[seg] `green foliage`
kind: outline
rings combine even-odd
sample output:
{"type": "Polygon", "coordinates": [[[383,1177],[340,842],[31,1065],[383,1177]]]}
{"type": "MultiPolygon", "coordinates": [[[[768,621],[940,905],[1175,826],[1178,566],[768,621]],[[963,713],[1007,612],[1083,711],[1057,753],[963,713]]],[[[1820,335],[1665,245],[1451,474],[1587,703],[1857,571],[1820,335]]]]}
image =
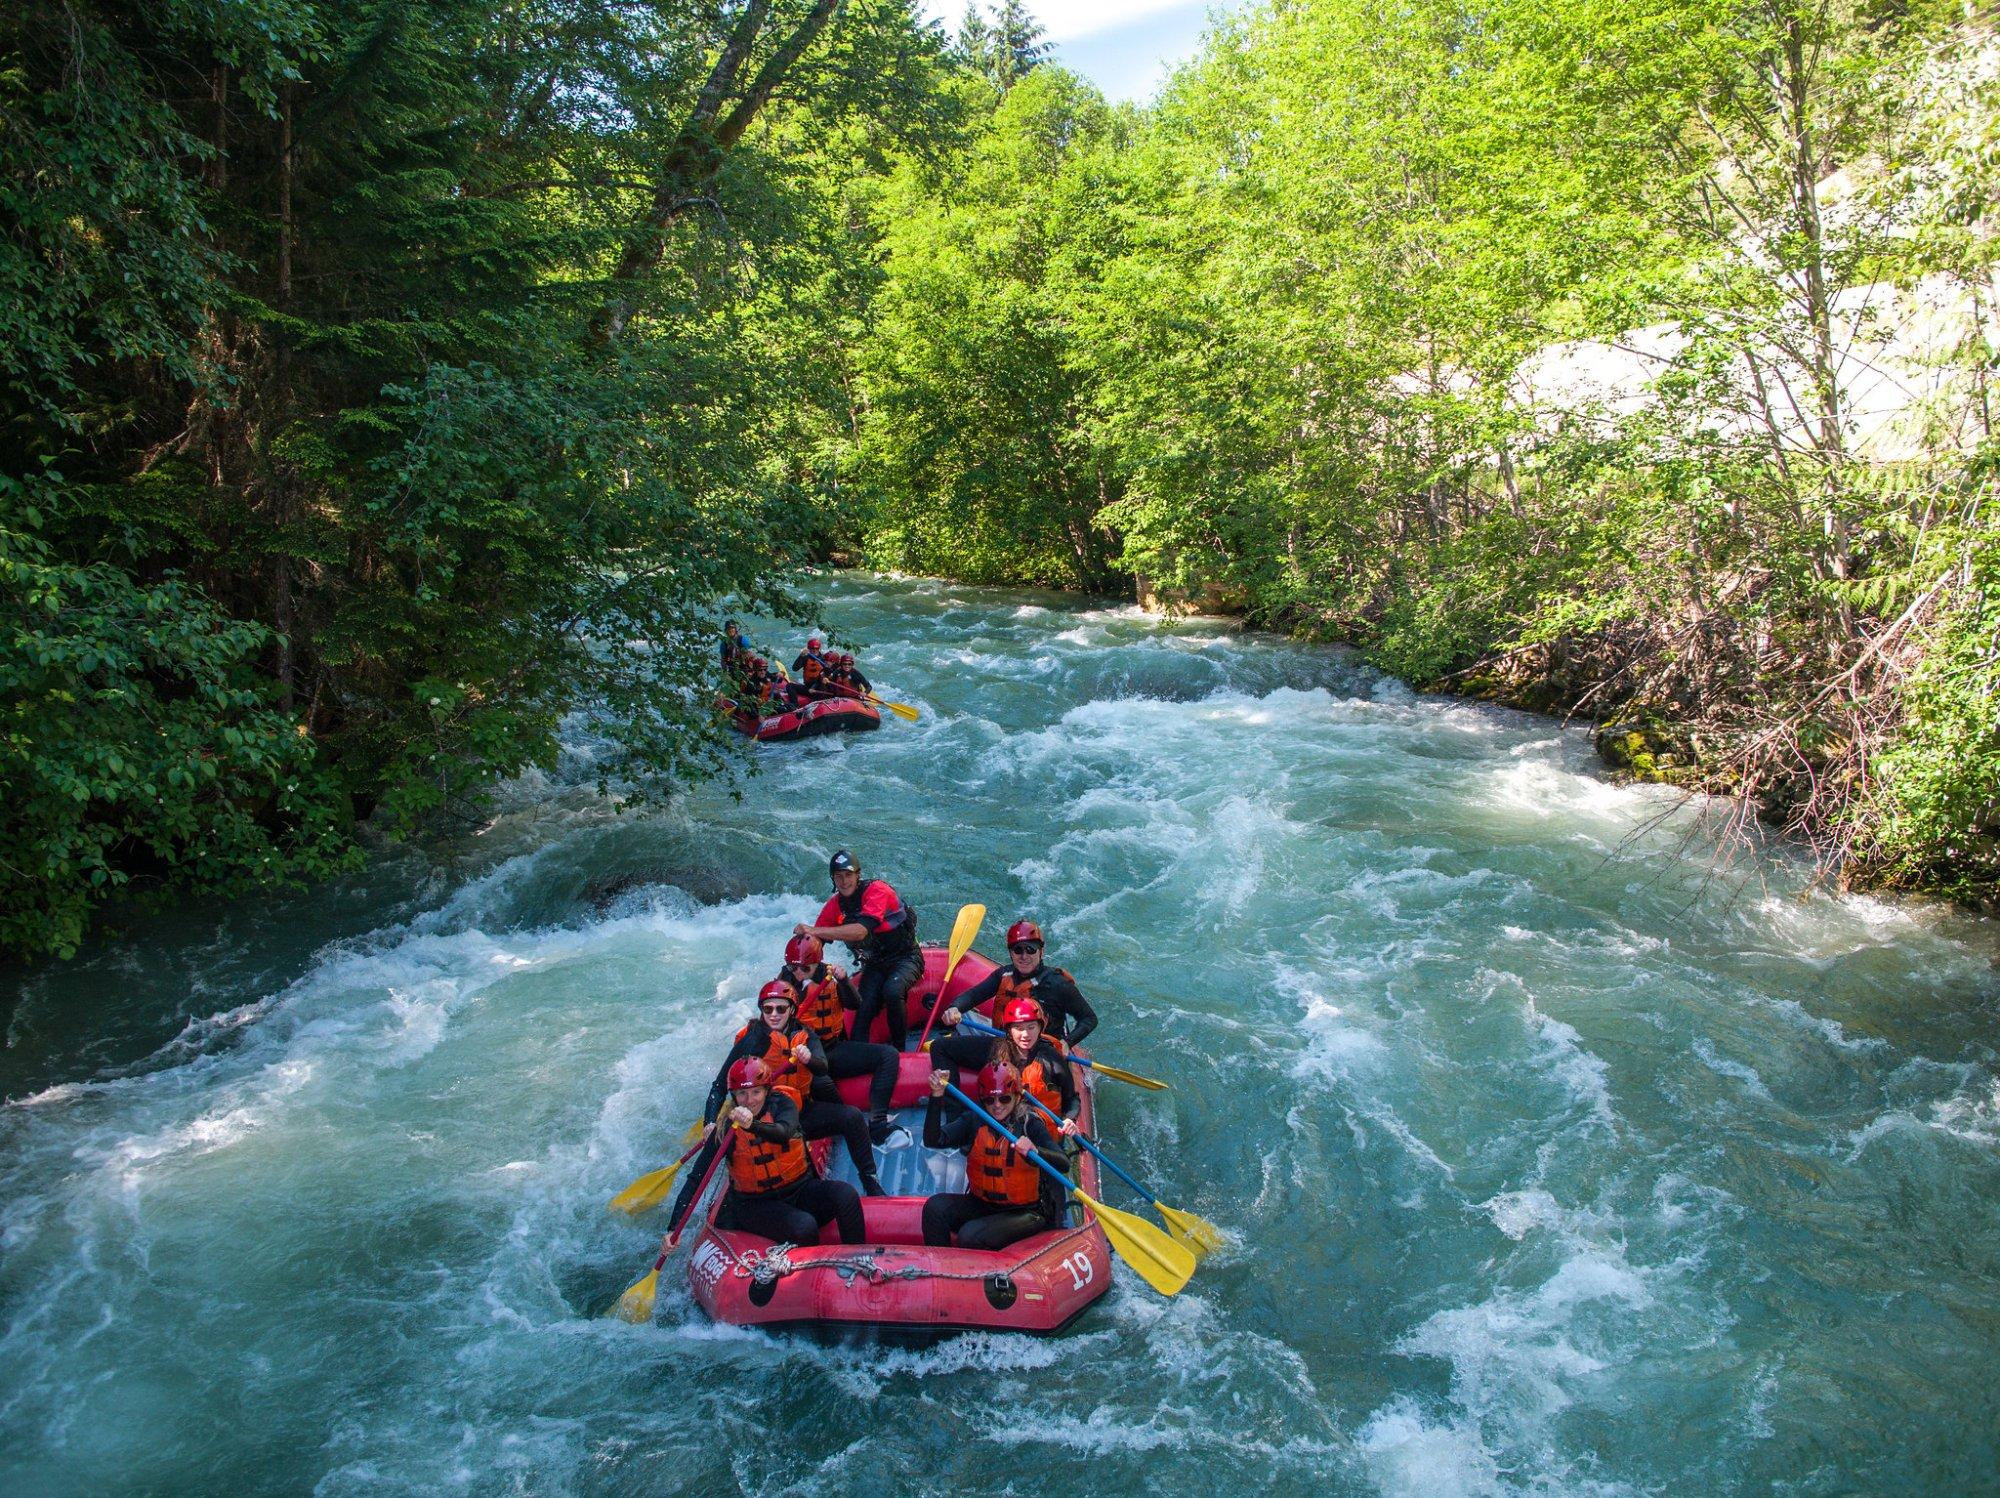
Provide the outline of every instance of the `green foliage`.
{"type": "Polygon", "coordinates": [[[1021,0],[1001,0],[983,10],[977,0],[968,0],[956,37],[955,56],[967,68],[985,77],[995,88],[1005,91],[1047,61],[1050,48],[1043,39],[1046,32],[1021,0]]]}
{"type": "Polygon", "coordinates": [[[174,882],[222,891],[328,873],[350,857],[340,801],[301,726],[274,704],[269,684],[253,667],[269,633],[254,624],[229,619],[177,576],[141,585],[117,566],[60,561],[40,534],[36,500],[59,490],[59,475],[29,482],[0,478],[0,593],[10,604],[0,646],[0,778],[8,788],[8,812],[0,847],[0,947],[73,954],[98,899],[131,883],[174,882]]]}
{"type": "Polygon", "coordinates": [[[1420,683],[1469,686],[1540,706],[1660,723],[1682,771],[1808,836],[1831,874],[1966,886],[1995,878],[1988,704],[2000,679],[1976,565],[1980,528],[1961,520],[1990,431],[1995,84],[1949,8],[1782,0],[1538,0],[1469,10],[1451,0],[1267,0],[1223,21],[1145,115],[1101,128],[1040,68],[1009,92],[944,179],[906,172],[884,198],[885,279],[861,367],[866,394],[857,471],[875,492],[870,554],[891,565],[979,578],[1066,582],[1060,538],[1085,526],[1107,562],[1171,598],[1236,597],[1257,620],[1362,644],[1378,662],[1420,683]],[[1948,305],[1964,336],[1932,348],[1931,398],[1885,436],[1857,420],[1855,379],[1908,358],[1896,320],[1935,323],[1948,305]],[[1048,154],[1049,124],[1073,118],[1072,145],[1048,154]]]}
{"type": "Polygon", "coordinates": [[[1080,381],[1067,365],[1078,313],[1067,292],[1102,254],[1099,157],[1119,139],[1120,119],[1084,82],[1058,68],[1038,68],[1000,97],[988,124],[944,179],[913,165],[900,172],[877,205],[886,275],[858,363],[869,405],[857,456],[858,480],[880,498],[868,536],[868,556],[880,566],[984,580],[1094,587],[1105,577],[1109,549],[1095,518],[1110,496],[1114,479],[1081,424],[1080,381]]]}
{"type": "Polygon", "coordinates": [[[874,278],[862,202],[894,160],[950,147],[959,106],[944,85],[943,43],[896,0],[485,5],[457,0],[181,0],[149,10],[87,3],[14,7],[0,23],[0,160],[10,232],[0,239],[0,363],[9,585],[58,602],[54,616],[8,641],[12,751],[48,791],[9,806],[10,912],[0,946],[70,951],[93,904],[130,880],[227,886],[323,871],[346,857],[357,822],[404,834],[462,820],[497,777],[556,760],[559,724],[591,714],[613,750],[593,762],[633,802],[727,763],[707,702],[714,617],[726,603],[797,613],[784,578],[821,541],[851,413],[847,367],[826,348],[852,338],[874,278]],[[161,793],[148,813],[126,771],[161,793]]]}

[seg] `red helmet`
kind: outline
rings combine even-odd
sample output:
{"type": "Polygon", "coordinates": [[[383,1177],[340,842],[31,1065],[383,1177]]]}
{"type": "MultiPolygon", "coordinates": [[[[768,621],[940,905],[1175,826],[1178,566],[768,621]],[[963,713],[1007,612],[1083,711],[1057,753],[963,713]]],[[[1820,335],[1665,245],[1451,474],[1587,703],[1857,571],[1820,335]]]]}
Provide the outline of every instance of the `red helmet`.
{"type": "Polygon", "coordinates": [[[976,1087],[981,1101],[1016,1095],[1022,1090],[1023,1083],[1020,1072],[1013,1066],[1004,1062],[989,1063],[979,1071],[976,1087]]]}
{"type": "Polygon", "coordinates": [[[838,655],[838,663],[843,666],[852,666],[854,662],[853,654],[844,652],[838,655]]]}
{"type": "Polygon", "coordinates": [[[758,999],[760,1006],[765,1000],[782,999],[796,1008],[798,1003],[798,993],[793,984],[787,979],[779,978],[766,983],[759,992],[758,999]]]}
{"type": "Polygon", "coordinates": [[[1032,1022],[1042,1026],[1046,1024],[1045,1012],[1037,1000],[1024,996],[1010,1001],[1005,1007],[1001,1017],[1002,1026],[1008,1026],[1032,1022]]]}
{"type": "Polygon", "coordinates": [[[784,959],[788,965],[812,966],[822,962],[824,951],[823,944],[818,938],[808,935],[794,936],[786,945],[784,959]]]}
{"type": "Polygon", "coordinates": [[[731,1065],[727,1078],[729,1089],[735,1089],[754,1087],[768,1087],[770,1079],[770,1070],[762,1058],[751,1056],[741,1058],[731,1065]]]}
{"type": "Polygon", "coordinates": [[[811,650],[819,650],[822,646],[823,642],[821,637],[817,635],[811,635],[807,642],[807,648],[811,650]]]}
{"type": "Polygon", "coordinates": [[[1006,940],[1009,947],[1021,942],[1033,942],[1039,945],[1044,944],[1044,938],[1040,927],[1033,921],[1024,919],[1014,923],[1007,931],[1006,940]]]}

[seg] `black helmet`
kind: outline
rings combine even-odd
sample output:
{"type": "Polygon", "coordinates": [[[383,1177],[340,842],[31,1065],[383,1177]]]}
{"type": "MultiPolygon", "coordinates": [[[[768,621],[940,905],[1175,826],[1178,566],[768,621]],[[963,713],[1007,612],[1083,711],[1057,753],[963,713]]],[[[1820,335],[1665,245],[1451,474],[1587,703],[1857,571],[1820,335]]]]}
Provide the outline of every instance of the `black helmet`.
{"type": "Polygon", "coordinates": [[[858,871],[859,867],[858,862],[849,851],[843,848],[836,851],[829,860],[829,874],[858,871]]]}

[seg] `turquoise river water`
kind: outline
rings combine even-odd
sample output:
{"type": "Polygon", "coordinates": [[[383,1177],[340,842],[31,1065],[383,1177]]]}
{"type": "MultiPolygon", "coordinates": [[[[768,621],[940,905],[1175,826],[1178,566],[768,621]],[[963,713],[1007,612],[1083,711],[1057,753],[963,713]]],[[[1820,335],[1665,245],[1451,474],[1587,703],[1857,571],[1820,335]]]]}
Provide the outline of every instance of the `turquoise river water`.
{"type": "Polygon", "coordinates": [[[1746,855],[1714,877],[1699,816],[1666,793],[1598,780],[1584,735],[1528,715],[1418,695],[1334,652],[1055,597],[849,576],[824,584],[825,609],[886,692],[925,709],[919,726],[757,751],[763,773],[634,817],[593,790],[586,730],[558,773],[510,786],[492,823],[449,855],[396,854],[330,891],[159,917],[76,963],[17,977],[0,1089],[0,1493],[1289,1493],[2000,1492],[2000,989],[1990,924],[1863,899],[1807,898],[1781,854],[1746,855]],[[1100,1087],[1105,1134],[1164,1194],[1222,1224],[1232,1241],[1173,1302],[1127,1278],[1063,1337],[965,1336],[916,1350],[764,1336],[706,1324],[669,1268],[656,1326],[632,1329],[598,1314],[647,1264],[662,1225],[607,1214],[610,1193],[667,1157],[792,922],[816,908],[836,843],[900,885],[940,941],[960,901],[988,904],[987,952],[1017,912],[1033,913],[1105,1018],[1097,1053],[1173,1081],[1167,1094],[1100,1087]]]}

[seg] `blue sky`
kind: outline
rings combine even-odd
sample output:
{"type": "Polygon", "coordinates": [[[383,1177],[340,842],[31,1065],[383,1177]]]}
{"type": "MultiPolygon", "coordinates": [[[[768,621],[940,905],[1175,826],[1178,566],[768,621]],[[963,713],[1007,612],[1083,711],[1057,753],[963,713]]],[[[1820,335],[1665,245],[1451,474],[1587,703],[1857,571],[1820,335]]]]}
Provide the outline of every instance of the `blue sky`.
{"type": "MultiPolygon", "coordinates": [[[[1030,0],[1029,7],[1041,20],[1061,62],[1093,81],[1112,99],[1143,101],[1150,97],[1170,66],[1194,54],[1211,8],[1228,9],[1214,0],[1030,0]]],[[[965,0],[926,0],[927,9],[955,28],[965,0]]]]}

